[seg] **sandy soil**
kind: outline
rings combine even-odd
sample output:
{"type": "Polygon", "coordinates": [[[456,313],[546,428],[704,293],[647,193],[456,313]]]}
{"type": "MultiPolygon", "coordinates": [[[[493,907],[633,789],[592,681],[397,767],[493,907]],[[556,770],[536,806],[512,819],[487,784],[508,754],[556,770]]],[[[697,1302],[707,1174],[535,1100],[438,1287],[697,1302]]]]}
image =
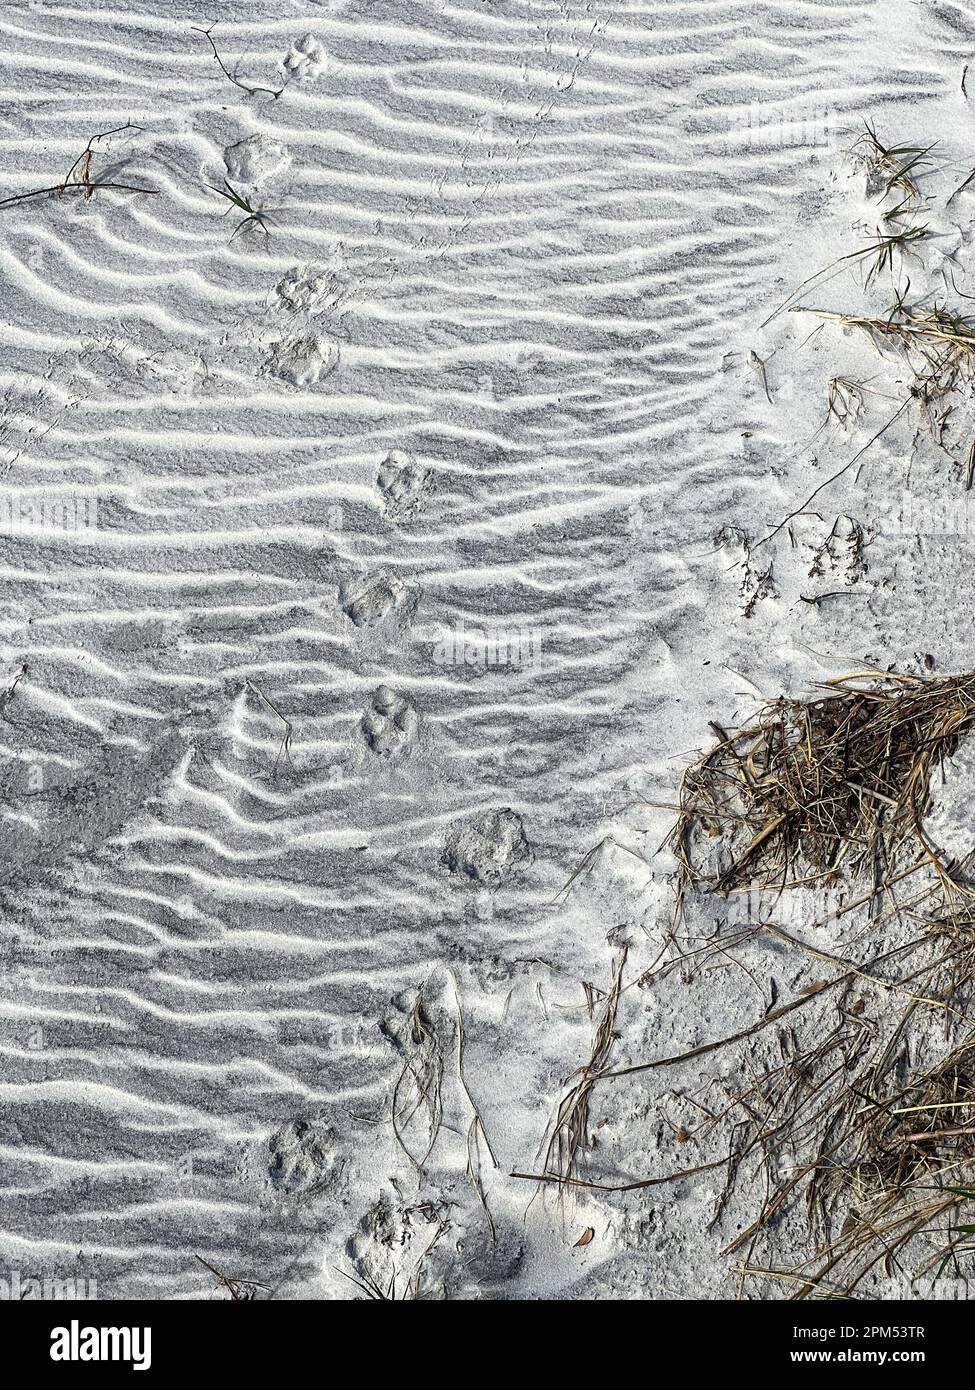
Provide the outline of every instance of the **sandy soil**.
{"type": "MultiPolygon", "coordinates": [[[[975,185],[948,200],[972,169],[975,23],[961,4],[823,0],[452,4],[354,0],[73,5],[11,0],[0,15],[0,197],[58,184],[94,135],[132,124],[93,146],[90,178],[158,191],[77,190],[0,207],[4,318],[0,420],[0,753],[1,1276],[95,1281],[100,1297],[227,1297],[209,1266],[279,1299],[359,1298],[355,1280],[433,1298],[731,1298],[741,1289],[729,1243],[753,1220],[762,1178],[745,1172],[716,1216],[721,1169],[621,1195],[580,1189],[560,1203],[517,1174],[540,1172],[547,1128],[568,1080],[590,1058],[613,977],[623,986],[603,1063],[621,1069],[733,1034],[823,976],[823,963],[763,937],[699,973],[689,964],[647,982],[645,972],[731,921],[728,903],[692,901],[680,944],[671,940],[674,862],[661,852],[680,769],[695,751],[771,697],[865,665],[944,673],[973,667],[963,408],[940,443],[912,406],[834,483],[909,392],[910,377],[856,334],[803,313],[768,317],[798,285],[877,231],[877,191],[849,151],[867,119],[892,142],[938,146],[924,183],[930,237],[866,285],[863,262],[844,263],[802,301],[827,310],[883,312],[909,277],[912,297],[975,292],[971,253],[975,185]],[[866,384],[859,413],[827,415],[828,384],[837,375],[866,384]],[[227,205],[225,180],[259,217],[227,205]]],[[[715,1161],[722,1141],[687,1140],[688,1095],[735,1084],[783,1045],[775,1029],[690,1063],[604,1082],[593,1092],[581,1173],[610,1187],[715,1161]]],[[[964,840],[975,780],[960,766],[938,813],[964,840]]],[[[801,1211],[784,1216],[764,1257],[785,1264],[805,1239],[801,1211]]],[[[780,1297],[781,1285],[753,1278],[745,1297],[780,1297]]],[[[902,1272],[879,1270],[871,1290],[882,1298],[902,1272]]]]}

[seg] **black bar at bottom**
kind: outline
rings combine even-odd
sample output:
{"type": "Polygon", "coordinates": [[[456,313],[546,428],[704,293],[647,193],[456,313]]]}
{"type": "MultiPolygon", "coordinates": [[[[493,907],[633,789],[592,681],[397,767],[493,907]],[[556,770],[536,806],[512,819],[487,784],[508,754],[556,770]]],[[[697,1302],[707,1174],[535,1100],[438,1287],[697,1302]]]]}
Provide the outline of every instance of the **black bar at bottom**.
{"type": "MultiPolygon", "coordinates": [[[[68,1380],[80,1374],[158,1376],[169,1381],[188,1369],[195,1379],[217,1372],[254,1373],[256,1356],[284,1357],[290,1378],[305,1367],[319,1375],[337,1350],[363,1356],[363,1371],[373,1376],[387,1346],[390,1362],[402,1368],[403,1337],[450,1338],[457,1315],[453,1307],[438,1307],[433,1327],[426,1323],[431,1311],[415,1303],[398,1315],[405,1319],[393,1335],[356,1343],[361,1332],[369,1337],[377,1315],[371,1303],[251,1302],[247,1312],[225,1300],[198,1302],[0,1302],[0,1331],[9,1363],[68,1380]]],[[[787,1371],[799,1366],[828,1373],[830,1367],[874,1365],[890,1369],[956,1369],[968,1321],[958,1303],[837,1301],[696,1302],[621,1304],[627,1321],[619,1327],[647,1350],[669,1348],[668,1356],[686,1357],[696,1379],[702,1372],[787,1371]]],[[[547,1339],[542,1325],[552,1318],[554,1336],[565,1312],[572,1316],[575,1334],[598,1339],[603,1318],[615,1322],[616,1310],[609,1302],[605,1309],[587,1301],[582,1322],[577,1304],[531,1302],[526,1309],[533,1338],[540,1349],[547,1339]]],[[[462,1325],[479,1335],[465,1320],[487,1318],[483,1332],[497,1333],[499,1318],[520,1321],[520,1304],[508,1303],[489,1311],[475,1303],[459,1314],[462,1325]]],[[[388,1330],[388,1313],[381,1315],[380,1326],[388,1330]]]]}

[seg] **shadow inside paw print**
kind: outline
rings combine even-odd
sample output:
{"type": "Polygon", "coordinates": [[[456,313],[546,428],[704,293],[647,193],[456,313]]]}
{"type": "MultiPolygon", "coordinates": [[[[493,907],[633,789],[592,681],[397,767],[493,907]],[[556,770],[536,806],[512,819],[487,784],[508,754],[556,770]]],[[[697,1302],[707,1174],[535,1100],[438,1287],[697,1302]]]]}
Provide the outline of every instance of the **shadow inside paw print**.
{"type": "Polygon", "coordinates": [[[398,752],[405,751],[416,738],[418,727],[418,715],[412,704],[389,687],[382,684],[375,692],[371,707],[362,718],[362,729],[365,740],[370,749],[381,757],[388,757],[398,752]]]}

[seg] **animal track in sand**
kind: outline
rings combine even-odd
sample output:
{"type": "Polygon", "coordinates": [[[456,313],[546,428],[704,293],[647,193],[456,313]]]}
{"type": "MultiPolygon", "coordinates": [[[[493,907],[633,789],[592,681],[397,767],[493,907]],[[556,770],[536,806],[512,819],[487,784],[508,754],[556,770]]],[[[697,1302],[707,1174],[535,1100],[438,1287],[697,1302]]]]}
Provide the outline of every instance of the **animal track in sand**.
{"type": "Polygon", "coordinates": [[[475,883],[495,887],[505,882],[516,866],[531,861],[533,855],[525,834],[521,817],[508,807],[486,813],[463,826],[459,826],[447,836],[443,853],[443,862],[451,873],[475,883]]]}
{"type": "Polygon", "coordinates": [[[440,1191],[412,1204],[397,1196],[394,1200],[384,1194],[368,1209],[345,1247],[354,1277],[398,1301],[422,1297],[452,1300],[487,1297],[485,1290],[513,1277],[523,1261],[527,1244],[523,1230],[514,1222],[496,1226],[488,1222],[483,1209],[454,1195],[440,1191]]]}
{"type": "Polygon", "coordinates": [[[307,34],[290,48],[281,63],[281,68],[288,79],[302,81],[314,79],[324,71],[328,61],[325,49],[312,35],[307,34]]]}
{"type": "Polygon", "coordinates": [[[299,387],[313,386],[323,377],[331,373],[338,364],[340,356],[338,345],[321,335],[310,334],[298,338],[279,341],[270,347],[265,364],[267,372],[274,377],[299,387]]]}
{"type": "Polygon", "coordinates": [[[380,466],[377,475],[377,487],[384,500],[384,510],[387,516],[394,518],[405,516],[419,509],[425,497],[429,474],[428,470],[419,466],[412,455],[402,450],[391,450],[380,466]]]}
{"type": "Polygon", "coordinates": [[[270,1138],[268,1148],[268,1176],[272,1189],[287,1195],[302,1194],[326,1184],[336,1175],[336,1141],[332,1131],[317,1121],[298,1118],[286,1124],[270,1138]]]}
{"type": "Polygon", "coordinates": [[[394,1202],[383,1193],[366,1213],[347,1244],[347,1254],[356,1277],[389,1295],[391,1300],[409,1299],[417,1294],[425,1275],[424,1262],[448,1228],[448,1207],[429,1200],[410,1205],[400,1199],[394,1202]]]}
{"type": "Polygon", "coordinates": [[[357,627],[374,626],[390,616],[396,616],[405,621],[412,617],[419,599],[417,590],[395,576],[381,572],[355,580],[342,581],[339,591],[339,603],[343,611],[357,627]]]}
{"type": "Polygon", "coordinates": [[[397,752],[404,751],[416,739],[418,728],[418,715],[412,703],[386,685],[380,685],[375,692],[371,707],[363,717],[361,727],[367,745],[380,757],[388,757],[397,752]]]}
{"type": "Polygon", "coordinates": [[[348,280],[347,266],[341,248],[337,248],[330,257],[326,265],[294,267],[275,285],[275,293],[281,305],[295,313],[311,313],[318,309],[335,307],[343,294],[348,280]]]}
{"type": "Polygon", "coordinates": [[[283,171],[290,161],[289,151],[280,142],[261,135],[255,134],[224,149],[224,160],[228,176],[231,180],[250,185],[256,185],[269,179],[283,171]]]}
{"type": "Polygon", "coordinates": [[[844,583],[854,585],[866,576],[867,564],[864,552],[864,536],[862,526],[851,517],[840,515],[836,519],[830,532],[816,550],[809,573],[809,578],[818,578],[841,570],[844,583]]]}
{"type": "Polygon", "coordinates": [[[742,603],[742,617],[749,618],[754,616],[758,603],[763,600],[778,598],[778,592],[773,576],[773,563],[771,559],[764,569],[752,562],[749,537],[738,526],[730,525],[721,528],[715,536],[716,548],[738,553],[740,558],[735,568],[741,568],[742,576],[739,586],[739,597],[742,603]]]}

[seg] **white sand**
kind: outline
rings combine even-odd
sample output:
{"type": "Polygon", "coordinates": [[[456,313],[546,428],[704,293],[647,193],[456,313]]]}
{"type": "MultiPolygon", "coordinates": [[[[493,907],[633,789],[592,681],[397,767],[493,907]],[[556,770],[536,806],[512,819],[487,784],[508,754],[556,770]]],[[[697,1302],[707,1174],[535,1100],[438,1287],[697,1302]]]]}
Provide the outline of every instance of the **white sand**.
{"type": "MultiPolygon", "coordinates": [[[[796,285],[875,231],[877,203],[846,152],[866,118],[893,142],[941,142],[930,178],[932,240],[894,276],[916,293],[975,289],[970,250],[975,188],[944,204],[975,162],[972,105],[959,83],[975,49],[975,23],[961,5],[819,0],[435,4],[359,0],[72,5],[11,2],[0,17],[0,196],[56,183],[92,135],[130,121],[140,128],[98,146],[92,173],[161,190],[27,201],[0,211],[5,320],[0,427],[0,684],[25,673],[3,712],[0,1274],[95,1279],[102,1297],[221,1297],[194,1255],[291,1300],[357,1296],[342,1272],[452,1298],[728,1298],[738,1285],[724,1247],[755,1215],[752,1179],[710,1227],[722,1174],[556,1206],[510,1172],[539,1170],[539,1146],[565,1080],[591,1053],[584,980],[607,989],[623,942],[627,985],[657,960],[670,919],[672,863],[654,853],[672,818],[634,801],[670,801],[685,757],[770,697],[864,665],[971,669],[971,562],[965,526],[902,526],[902,492],[966,507],[957,469],[910,411],[786,533],[742,562],[751,547],[878,430],[894,406],[871,395],[860,423],[823,429],[827,381],[841,372],[901,400],[907,378],[856,337],[798,314],[758,327],[796,285]],[[422,1110],[398,1146],[389,1115],[405,1055],[442,1059],[442,1123],[431,1151],[422,1110]],[[456,986],[464,1023],[464,1074],[495,1155],[474,1135],[494,1237],[466,1173],[472,1107],[456,1073],[456,986]],[[270,237],[240,235],[211,186],[227,177],[270,216],[270,237]],[[205,13],[226,62],[248,84],[285,90],[249,95],[224,78],[199,32],[205,13]],[[50,509],[62,501],[97,524],[60,534],[50,509]],[[419,990],[430,1035],[418,1047],[412,1010],[419,990]],[[558,892],[590,849],[603,845],[563,900],[558,892]]],[[[612,1065],[655,1059],[743,1028],[823,974],[818,964],[766,943],[719,970],[623,993],[612,1065]]],[[[676,1142],[683,1093],[768,1059],[772,1038],[597,1090],[586,1176],[615,1185],[707,1161],[720,1151],[676,1142]]],[[[862,268],[852,264],[811,297],[818,308],[884,309],[894,298],[889,273],[864,293],[862,268]]],[[[697,903],[686,931],[712,931],[723,905],[697,903]]],[[[782,1228],[780,1255],[803,1238],[798,1219],[782,1228]]]]}

